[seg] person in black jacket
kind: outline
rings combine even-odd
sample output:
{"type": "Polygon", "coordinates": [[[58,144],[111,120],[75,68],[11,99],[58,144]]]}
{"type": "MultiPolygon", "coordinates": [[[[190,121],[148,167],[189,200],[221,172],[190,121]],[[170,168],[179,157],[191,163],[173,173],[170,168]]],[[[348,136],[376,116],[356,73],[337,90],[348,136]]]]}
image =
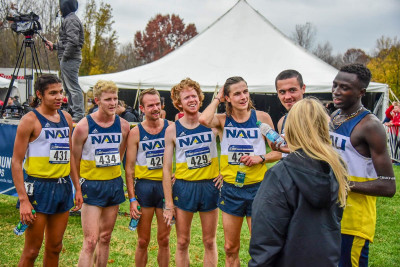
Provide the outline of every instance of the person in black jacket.
{"type": "Polygon", "coordinates": [[[118,103],[116,111],[116,115],[117,114],[122,118],[128,121],[129,122],[138,122],[138,118],[131,112],[128,110],[126,104],[121,100],[119,100],[118,103]]]}
{"type": "Polygon", "coordinates": [[[341,239],[340,226],[341,218],[346,201],[348,186],[346,177],[347,173],[345,165],[338,154],[331,145],[328,124],[329,118],[322,104],[316,100],[308,98],[296,103],[289,112],[285,127],[285,138],[292,153],[268,170],[253,202],[253,207],[252,229],[249,252],[251,256],[248,266],[339,266],[341,239]]]}

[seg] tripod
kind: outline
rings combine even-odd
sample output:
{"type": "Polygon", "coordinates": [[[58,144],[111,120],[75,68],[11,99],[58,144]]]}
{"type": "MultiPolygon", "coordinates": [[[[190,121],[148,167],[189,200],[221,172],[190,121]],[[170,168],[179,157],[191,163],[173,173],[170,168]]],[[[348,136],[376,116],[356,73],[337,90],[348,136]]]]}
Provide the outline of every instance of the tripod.
{"type": "MultiPolygon", "coordinates": [[[[6,108],[14,83],[15,79],[17,79],[23,60],[24,62],[24,78],[26,82],[26,97],[33,93],[32,87],[34,74],[34,70],[37,75],[42,73],[36,48],[34,41],[30,35],[25,35],[25,38],[22,43],[21,46],[15,67],[13,72],[11,81],[4,102],[4,104],[0,113],[0,118],[2,118],[6,108]],[[27,48],[30,49],[31,59],[31,73],[27,75],[27,48]]],[[[20,108],[19,112],[21,115],[22,108],[20,108]]],[[[43,41],[43,36],[42,39],[43,41]]]]}

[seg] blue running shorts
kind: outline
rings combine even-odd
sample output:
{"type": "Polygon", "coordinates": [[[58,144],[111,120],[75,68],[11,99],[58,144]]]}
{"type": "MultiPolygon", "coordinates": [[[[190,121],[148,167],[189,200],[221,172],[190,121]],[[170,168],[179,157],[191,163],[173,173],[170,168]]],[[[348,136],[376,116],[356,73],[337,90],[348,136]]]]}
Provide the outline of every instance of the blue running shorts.
{"type": "Polygon", "coordinates": [[[207,212],[213,210],[217,208],[217,204],[219,192],[219,189],[215,187],[213,179],[202,180],[196,181],[188,181],[180,179],[177,179],[173,187],[173,197],[174,205],[180,209],[185,211],[192,212],[207,212]]]}
{"type": "Polygon", "coordinates": [[[235,216],[242,217],[251,217],[252,211],[252,204],[261,183],[262,182],[248,185],[245,185],[241,188],[229,183],[224,182],[218,202],[218,207],[224,212],[235,216]]]}
{"type": "MultiPolygon", "coordinates": [[[[50,214],[63,213],[70,210],[74,206],[73,197],[72,184],[69,176],[61,178],[38,178],[29,176],[24,180],[29,200],[36,212],[46,214],[50,214]]],[[[19,210],[20,204],[19,199],[17,203],[17,207],[19,210]]]]}
{"type": "Polygon", "coordinates": [[[81,183],[81,187],[83,199],[84,203],[95,206],[104,207],[119,205],[125,201],[125,196],[123,188],[123,181],[121,176],[114,179],[108,180],[90,180],[84,179],[81,183]]]}
{"type": "Polygon", "coordinates": [[[136,179],[135,188],[135,194],[138,201],[141,207],[149,208],[152,207],[159,208],[163,208],[163,203],[164,195],[163,190],[162,181],[158,181],[145,179],[136,179]]]}

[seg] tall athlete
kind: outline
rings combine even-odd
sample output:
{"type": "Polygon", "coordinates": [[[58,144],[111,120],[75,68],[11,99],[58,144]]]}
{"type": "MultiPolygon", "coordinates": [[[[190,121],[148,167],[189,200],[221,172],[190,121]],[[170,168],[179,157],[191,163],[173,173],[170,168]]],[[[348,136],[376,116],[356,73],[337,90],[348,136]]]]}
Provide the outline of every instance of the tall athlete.
{"type": "Polygon", "coordinates": [[[157,239],[159,247],[157,260],[159,266],[168,266],[170,257],[169,242],[169,235],[171,228],[164,224],[162,210],[164,197],[162,183],[162,174],[164,150],[164,143],[165,131],[169,124],[167,120],[161,118],[161,104],[159,92],[152,88],[142,91],[139,97],[139,106],[142,112],[145,116],[145,120],[130,131],[127,143],[126,181],[128,193],[130,201],[130,209],[131,217],[136,219],[141,215],[137,229],[138,239],[135,256],[135,262],[136,266],[146,266],[148,255],[147,249],[150,241],[151,226],[154,213],[157,219],[157,239]],[[139,204],[141,208],[139,213],[137,207],[139,204]]]}
{"type": "Polygon", "coordinates": [[[368,266],[369,242],[373,242],[376,220],[376,196],[392,197],[396,191],[394,174],[387,148],[385,131],[380,121],[369,111],[362,106],[361,99],[365,93],[371,78],[371,73],[366,67],[360,64],[351,64],[341,68],[333,82],[332,91],[333,103],[338,110],[331,115],[331,133],[332,143],[347,164],[350,183],[350,191],[348,195],[346,208],[345,208],[341,225],[342,239],[341,258],[339,266],[368,266]]]}
{"type": "Polygon", "coordinates": [[[83,199],[84,203],[82,207],[81,218],[84,237],[83,245],[79,259],[78,266],[93,266],[93,254],[97,247],[96,266],[106,266],[109,253],[109,244],[120,204],[125,200],[120,165],[125,151],[127,138],[130,128],[129,123],[115,114],[118,101],[118,89],[112,81],[98,81],[94,87],[93,92],[98,110],[81,120],[75,128],[72,140],[72,152],[75,158],[70,167],[80,174],[83,199]]]}
{"type": "MultiPolygon", "coordinates": [[[[62,240],[68,221],[69,211],[73,206],[72,188],[70,177],[70,134],[72,130],[72,119],[69,114],[60,110],[63,96],[62,81],[55,76],[46,74],[40,76],[35,83],[36,96],[32,105],[35,109],[24,116],[19,123],[15,140],[14,151],[12,159],[12,174],[19,200],[17,206],[20,210],[20,220],[29,225],[25,233],[25,246],[18,266],[33,266],[38,255],[45,235],[45,250],[43,260],[43,266],[58,266],[59,257],[62,247],[62,240]],[[25,156],[25,163],[24,168],[28,176],[24,182],[22,166],[25,156]],[[34,208],[36,214],[31,214],[34,208]]],[[[76,191],[75,197],[77,210],[82,206],[82,196],[77,174],[71,175],[76,191]]]]}
{"type": "Polygon", "coordinates": [[[267,169],[265,162],[272,162],[279,159],[281,155],[271,153],[266,156],[266,147],[265,140],[256,124],[257,120],[268,124],[274,128],[270,115],[264,112],[254,110],[250,97],[247,84],[242,77],[230,77],[226,82],[217,95],[201,115],[199,119],[200,123],[208,127],[217,128],[222,135],[221,146],[221,158],[220,166],[224,181],[218,205],[222,211],[222,215],[225,238],[226,266],[240,266],[239,254],[240,244],[240,235],[244,216],[246,217],[249,228],[251,232],[251,207],[254,198],[267,169]],[[242,162],[249,167],[247,171],[243,187],[239,188],[234,185],[239,163],[242,162]],[[217,108],[219,103],[225,101],[226,105],[226,114],[214,114],[217,108]]]}
{"type": "Polygon", "coordinates": [[[165,136],[165,145],[163,175],[163,186],[166,206],[164,210],[164,218],[169,226],[174,214],[174,203],[176,207],[176,231],[177,235],[176,266],[190,266],[189,257],[190,229],[193,216],[195,212],[199,212],[201,221],[203,242],[205,249],[203,266],[217,266],[218,259],[216,241],[216,232],[218,220],[217,200],[219,192],[218,187],[220,182],[219,178],[218,159],[216,144],[216,134],[209,128],[199,124],[200,109],[204,96],[197,82],[187,78],[171,89],[171,96],[174,105],[179,111],[183,111],[184,116],[168,127],[165,136]],[[172,164],[174,149],[176,160],[175,183],[171,191],[172,164]]]}

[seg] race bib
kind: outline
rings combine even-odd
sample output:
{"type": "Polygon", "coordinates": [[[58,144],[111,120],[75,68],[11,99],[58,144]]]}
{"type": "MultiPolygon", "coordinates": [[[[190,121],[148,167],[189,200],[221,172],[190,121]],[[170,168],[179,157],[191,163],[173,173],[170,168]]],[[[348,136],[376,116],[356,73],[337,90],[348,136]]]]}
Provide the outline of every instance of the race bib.
{"type": "Polygon", "coordinates": [[[254,150],[252,145],[230,145],[228,149],[228,163],[232,165],[236,165],[240,164],[240,158],[243,156],[254,156],[254,150]]]}
{"type": "Polygon", "coordinates": [[[95,157],[96,167],[106,167],[120,165],[120,154],[118,148],[107,148],[105,149],[96,149],[95,152],[95,157]]]}
{"type": "Polygon", "coordinates": [[[70,148],[68,143],[51,143],[50,146],[49,163],[54,164],[66,164],[70,162],[70,148]]]}
{"type": "Polygon", "coordinates": [[[24,182],[25,187],[27,195],[30,196],[34,195],[33,194],[34,187],[34,183],[26,182],[24,182]]]}
{"type": "Polygon", "coordinates": [[[185,154],[188,167],[188,169],[193,169],[202,168],[210,165],[211,163],[211,156],[209,147],[203,147],[198,149],[190,150],[186,151],[185,154]]]}
{"type": "Polygon", "coordinates": [[[157,169],[161,169],[163,166],[163,161],[164,149],[160,149],[155,151],[150,151],[146,153],[146,158],[147,168],[150,170],[157,169]]]}

